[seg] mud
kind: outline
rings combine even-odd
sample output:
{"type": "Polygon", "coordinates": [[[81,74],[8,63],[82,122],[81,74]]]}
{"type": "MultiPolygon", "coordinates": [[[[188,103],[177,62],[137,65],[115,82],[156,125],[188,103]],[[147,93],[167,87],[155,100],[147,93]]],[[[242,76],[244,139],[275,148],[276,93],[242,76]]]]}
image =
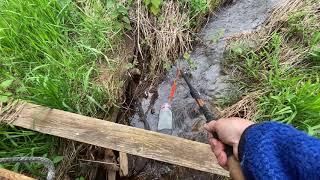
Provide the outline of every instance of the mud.
{"type": "MultiPolygon", "coordinates": [[[[226,40],[230,37],[236,36],[244,32],[248,32],[253,31],[258,28],[266,19],[271,9],[280,1],[274,0],[237,0],[232,4],[222,8],[219,11],[209,22],[199,34],[203,43],[196,46],[191,54],[191,59],[196,68],[189,71],[191,74],[191,82],[195,88],[199,90],[206,102],[213,105],[216,100],[224,96],[228,96],[228,92],[236,90],[232,85],[225,81],[229,78],[221,71],[221,65],[226,44],[226,40]]],[[[173,135],[202,142],[206,142],[206,134],[202,131],[202,126],[205,122],[205,118],[200,113],[194,99],[190,96],[188,88],[182,78],[177,83],[177,90],[172,104],[172,108],[174,119],[174,124],[173,135]]],[[[176,64],[168,73],[158,88],[158,98],[152,107],[154,110],[147,113],[145,117],[152,131],[157,131],[158,115],[161,105],[167,101],[172,81],[174,79],[177,67],[182,68],[186,68],[187,64],[185,60],[179,59],[176,64]]],[[[174,166],[157,163],[153,161],[144,167],[143,174],[147,174],[151,175],[152,179],[157,178],[161,178],[169,174],[180,172],[174,166]]],[[[130,120],[132,126],[141,128],[145,127],[137,112],[130,120]]],[[[197,176],[191,175],[189,170],[190,179],[211,179],[215,178],[209,174],[197,172],[197,176]]],[[[141,100],[142,109],[146,112],[150,104],[151,98],[141,100]]],[[[148,97],[153,96],[150,93],[148,97]]]]}

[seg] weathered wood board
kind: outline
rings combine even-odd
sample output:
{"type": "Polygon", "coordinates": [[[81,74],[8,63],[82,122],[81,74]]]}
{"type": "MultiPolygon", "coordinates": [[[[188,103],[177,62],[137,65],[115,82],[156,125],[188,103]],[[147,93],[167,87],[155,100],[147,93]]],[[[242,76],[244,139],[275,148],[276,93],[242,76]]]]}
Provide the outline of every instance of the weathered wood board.
{"type": "Polygon", "coordinates": [[[139,156],[156,160],[199,170],[225,176],[229,176],[229,173],[218,165],[216,160],[208,144],[201,143],[181,138],[155,132],[114,123],[63,111],[49,108],[29,103],[25,103],[12,123],[13,125],[37,131],[43,133],[73,140],[123,152],[139,156]]]}
{"type": "Polygon", "coordinates": [[[6,169],[0,168],[0,180],[36,180],[32,178],[31,178],[21,174],[11,171],[10,171],[6,169]]]}

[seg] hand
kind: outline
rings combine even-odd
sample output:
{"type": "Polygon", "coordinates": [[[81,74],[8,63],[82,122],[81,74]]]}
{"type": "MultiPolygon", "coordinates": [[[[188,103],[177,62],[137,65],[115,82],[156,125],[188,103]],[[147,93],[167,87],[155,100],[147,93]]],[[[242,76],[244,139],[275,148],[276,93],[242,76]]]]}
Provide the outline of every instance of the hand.
{"type": "Polygon", "coordinates": [[[254,124],[253,122],[245,119],[234,117],[230,118],[223,118],[216,121],[211,121],[211,122],[204,125],[204,127],[209,133],[209,143],[211,146],[211,148],[217,159],[219,164],[220,165],[226,169],[228,169],[227,164],[227,155],[225,151],[224,150],[224,144],[227,144],[233,147],[233,152],[234,156],[238,159],[238,147],[241,136],[246,128],[251,125],[254,124]],[[212,137],[212,136],[213,131],[217,133],[219,137],[219,140],[216,139],[212,137]]]}

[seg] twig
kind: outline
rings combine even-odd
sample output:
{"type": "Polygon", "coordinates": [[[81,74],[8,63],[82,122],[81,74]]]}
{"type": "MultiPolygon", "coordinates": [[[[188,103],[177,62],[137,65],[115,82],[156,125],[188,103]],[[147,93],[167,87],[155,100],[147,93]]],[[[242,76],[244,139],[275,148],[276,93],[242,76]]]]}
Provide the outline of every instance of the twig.
{"type": "Polygon", "coordinates": [[[97,163],[109,165],[113,165],[117,167],[119,167],[119,164],[115,163],[111,163],[100,161],[93,160],[79,159],[79,161],[83,161],[88,162],[97,163]]]}

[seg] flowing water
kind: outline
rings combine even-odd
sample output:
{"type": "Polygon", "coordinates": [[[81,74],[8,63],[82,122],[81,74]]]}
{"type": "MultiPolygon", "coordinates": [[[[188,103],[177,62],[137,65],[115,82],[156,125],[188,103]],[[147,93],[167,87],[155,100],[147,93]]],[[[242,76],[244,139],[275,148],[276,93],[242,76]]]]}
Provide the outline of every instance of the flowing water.
{"type": "MultiPolygon", "coordinates": [[[[191,76],[190,80],[196,89],[200,91],[207,104],[213,103],[217,99],[222,96],[227,96],[231,89],[235,90],[233,86],[225,81],[229,77],[221,71],[221,64],[226,44],[226,39],[240,34],[244,32],[255,31],[265,21],[273,7],[277,4],[278,0],[237,0],[232,4],[220,9],[218,13],[213,17],[199,34],[203,43],[196,46],[191,54],[191,58],[196,69],[190,70],[191,76]]],[[[202,142],[206,142],[206,136],[202,129],[202,125],[206,122],[204,116],[199,113],[197,105],[191,96],[188,88],[183,79],[177,80],[177,90],[172,105],[174,121],[173,135],[202,142]]],[[[175,77],[177,67],[175,66],[168,73],[166,77],[158,87],[158,97],[152,107],[153,111],[149,111],[146,115],[146,119],[152,131],[157,131],[159,112],[161,105],[167,101],[172,82],[175,77]]],[[[174,166],[164,164],[152,161],[149,161],[141,172],[146,175],[152,175],[147,179],[157,179],[169,174],[172,179],[172,172],[179,173],[174,166]]],[[[214,179],[214,176],[204,173],[197,172],[184,175],[180,173],[179,178],[175,173],[175,177],[182,179],[188,178],[193,179],[214,179]]],[[[137,113],[131,119],[131,125],[135,127],[144,128],[144,125],[137,113]]],[[[140,102],[145,113],[148,109],[152,100],[150,95],[148,99],[144,99],[140,102]]],[[[179,68],[186,67],[186,60],[178,60],[179,68]]],[[[139,160],[135,160],[134,166],[139,168],[139,160]]]]}

